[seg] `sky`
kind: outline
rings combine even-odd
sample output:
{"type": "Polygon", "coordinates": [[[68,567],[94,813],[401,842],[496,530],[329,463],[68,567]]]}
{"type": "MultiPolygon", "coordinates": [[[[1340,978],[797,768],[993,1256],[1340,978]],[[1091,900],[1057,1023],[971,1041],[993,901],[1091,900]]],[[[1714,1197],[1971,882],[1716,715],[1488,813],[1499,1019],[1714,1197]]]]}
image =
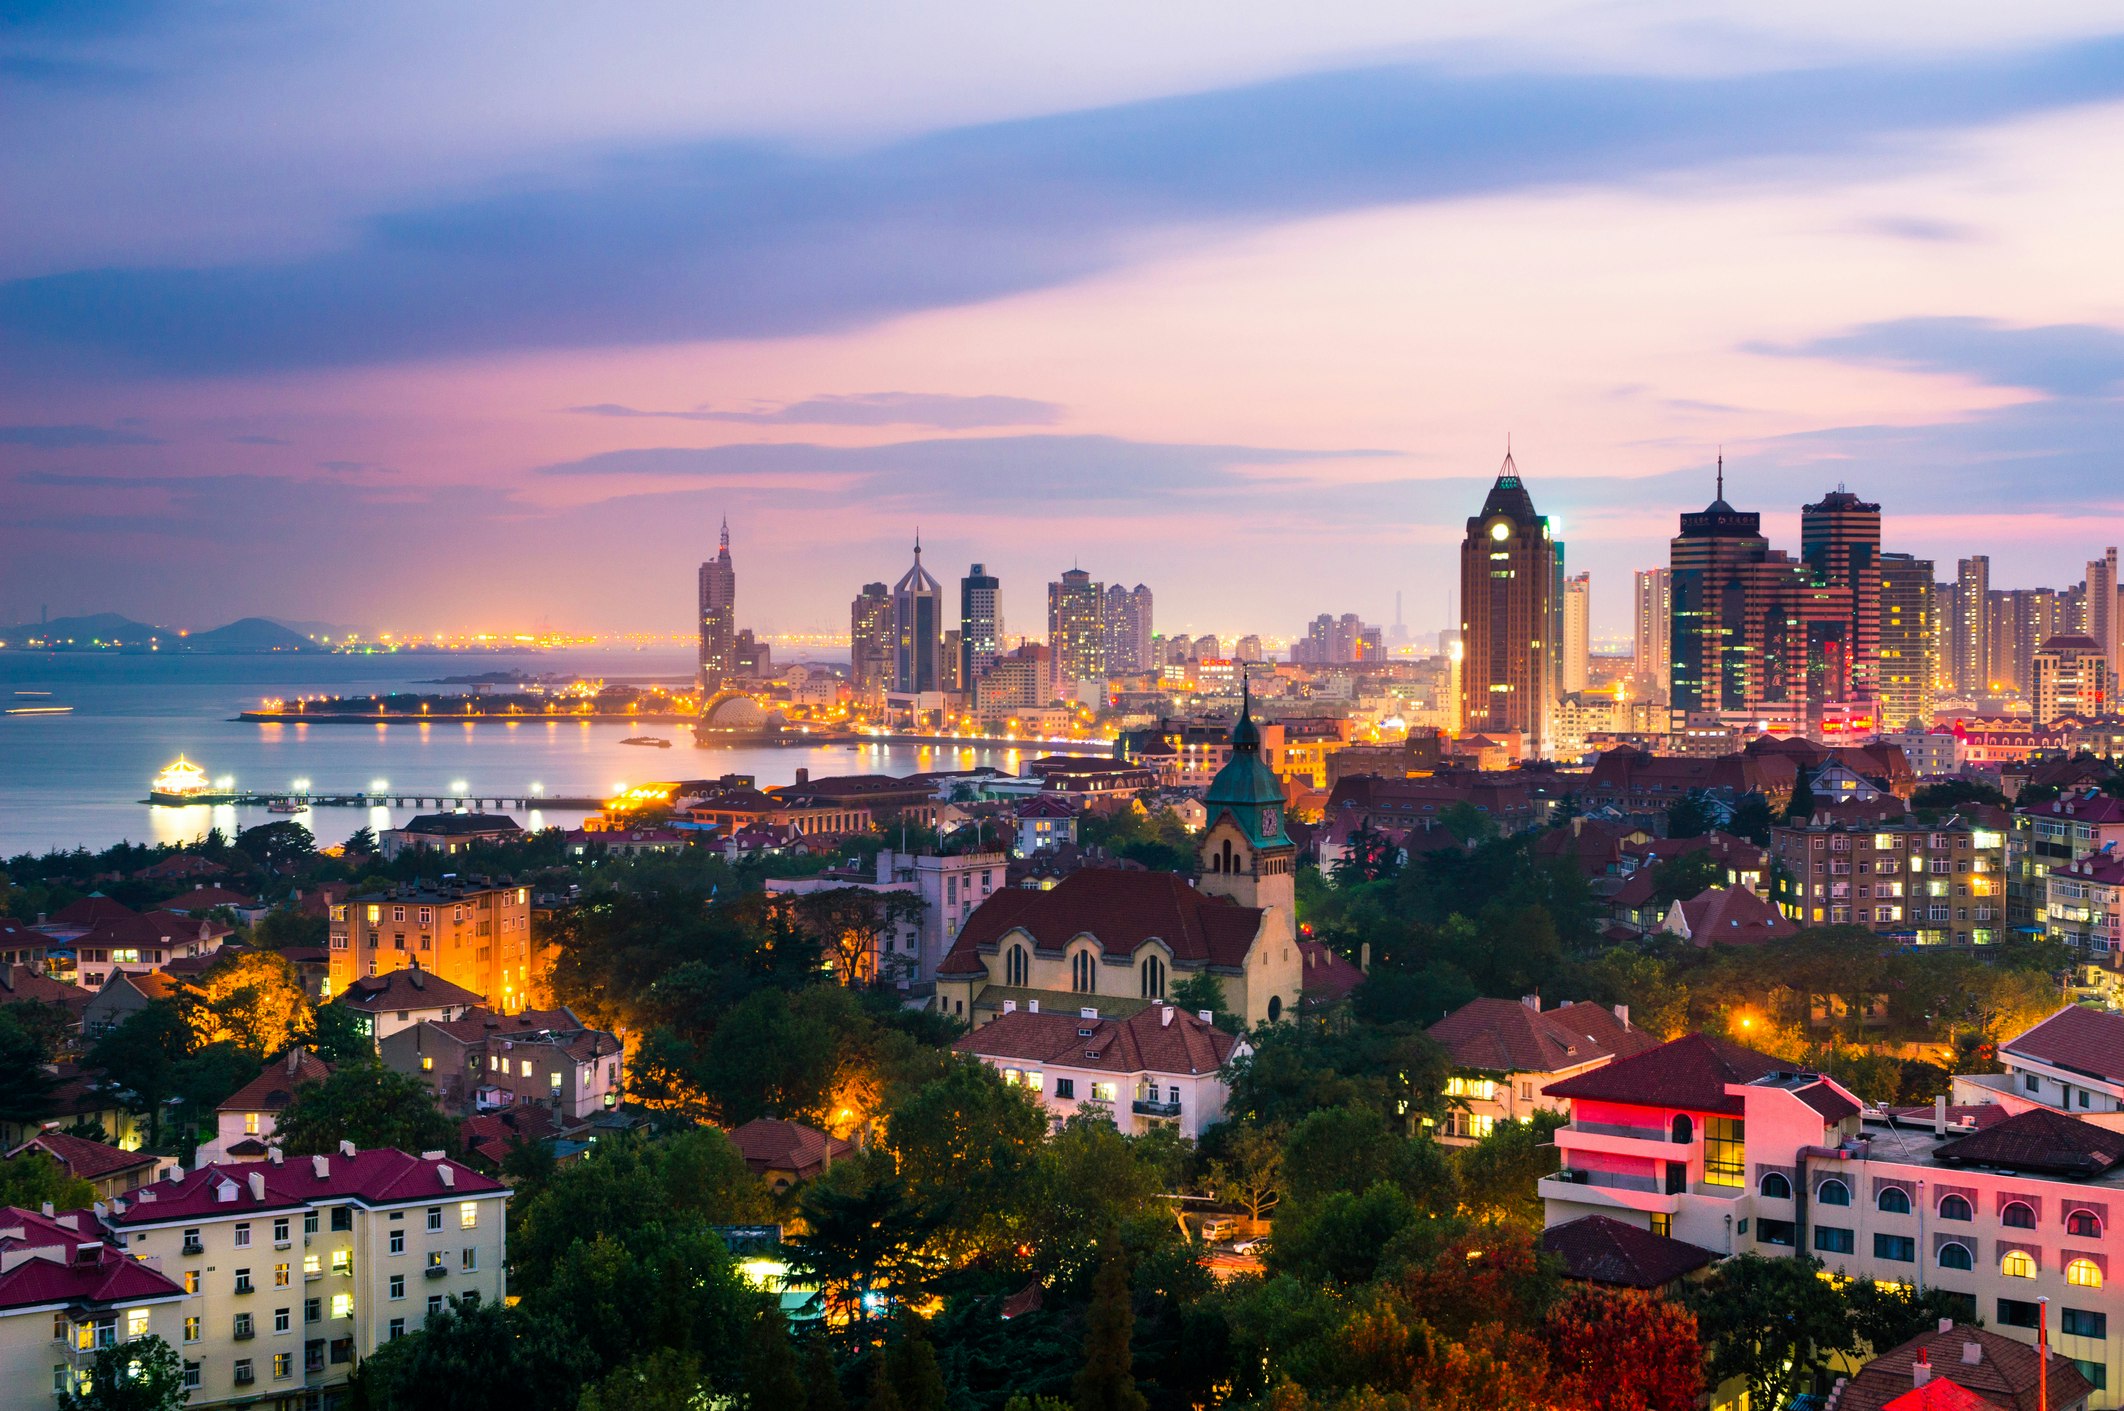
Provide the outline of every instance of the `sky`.
{"type": "Polygon", "coordinates": [[[730,518],[743,624],[767,633],[842,632],[857,587],[904,573],[915,537],[947,586],[975,560],[1002,576],[1007,630],[1044,632],[1044,583],[1068,566],[1155,590],[1160,630],[1289,635],[1319,611],[1446,626],[1460,536],[1507,450],[1592,588],[1596,634],[1626,633],[1632,569],[1661,565],[1679,513],[1705,504],[1722,453],[1729,497],[1796,552],[1798,506],[1841,484],[1883,504],[1886,547],[1940,560],[1988,552],[1994,586],[2068,585],[2124,528],[2124,26],[2112,5],[1577,3],[1073,3],[658,4],[67,5],[0,3],[0,623],[103,610],[185,628],[257,613],[394,630],[688,631],[696,566],[730,518]]]}

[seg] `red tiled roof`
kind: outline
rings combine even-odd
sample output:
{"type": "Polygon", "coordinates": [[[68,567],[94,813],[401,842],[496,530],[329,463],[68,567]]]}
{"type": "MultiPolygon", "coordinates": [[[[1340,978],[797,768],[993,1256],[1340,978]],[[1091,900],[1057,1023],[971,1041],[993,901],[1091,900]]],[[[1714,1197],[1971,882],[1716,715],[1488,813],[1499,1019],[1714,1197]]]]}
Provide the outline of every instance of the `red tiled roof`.
{"type": "Polygon", "coordinates": [[[585,1027],[569,1008],[563,1007],[553,1010],[526,1010],[514,1015],[505,1015],[483,1008],[474,1008],[454,1020],[429,1022],[432,1028],[462,1042],[475,1043],[491,1037],[522,1040],[535,1038],[542,1033],[572,1035],[585,1032],[585,1027]]]}
{"type": "Polygon", "coordinates": [[[1077,810],[1063,798],[1053,794],[1043,793],[1023,800],[1015,809],[1015,816],[1021,819],[1062,818],[1075,818],[1077,810]]]}
{"type": "Polygon", "coordinates": [[[147,1000],[167,999],[177,992],[178,978],[163,971],[115,971],[98,993],[107,994],[122,988],[130,988],[147,1000]]]}
{"type": "Polygon", "coordinates": [[[1522,1001],[1478,998],[1429,1027],[1428,1034],[1445,1048],[1457,1067],[1484,1071],[1552,1073],[1602,1060],[1645,1052],[1657,1044],[1650,1036],[1625,1026],[1613,1012],[1595,1004],[1568,1004],[1543,1012],[1522,1001]]]}
{"type": "Polygon", "coordinates": [[[55,1131],[45,1131],[32,1137],[7,1155],[10,1160],[33,1148],[44,1151],[75,1177],[92,1181],[141,1167],[153,1167],[158,1159],[152,1154],[132,1151],[55,1131]]]}
{"type": "Polygon", "coordinates": [[[110,921],[138,915],[130,908],[103,895],[93,895],[70,904],[50,915],[48,923],[70,928],[75,927],[92,928],[110,921]]]}
{"type": "Polygon", "coordinates": [[[1151,938],[1163,941],[1181,965],[1240,969],[1260,928],[1262,912],[1196,891],[1184,878],[1165,872],[1099,869],[1076,870],[1048,891],[1013,888],[994,893],[971,914],[939,972],[946,974],[984,973],[979,951],[992,951],[1005,934],[1020,929],[1032,937],[1035,949],[1057,954],[1076,936],[1088,934],[1097,940],[1105,954],[1130,955],[1151,938]]]}
{"type": "Polygon", "coordinates": [[[1694,1032],[1629,1058],[1619,1059],[1600,1068],[1549,1085],[1545,1092],[1551,1097],[1578,1098],[1739,1116],[1744,1109],[1740,1098],[1725,1093],[1727,1084],[1746,1083],[1787,1066],[1779,1059],[1694,1032]]]}
{"type": "Polygon", "coordinates": [[[223,875],[229,870],[220,864],[196,854],[178,853],[137,871],[133,875],[136,879],[167,880],[223,875]]]}
{"type": "Polygon", "coordinates": [[[316,1157],[296,1156],[281,1162],[215,1164],[177,1178],[176,1172],[121,1198],[108,1220],[121,1228],[297,1206],[321,1199],[353,1199],[369,1205],[459,1199],[502,1191],[507,1187],[448,1157],[430,1160],[393,1149],[381,1148],[316,1157]],[[448,1168],[454,1180],[447,1184],[439,1173],[448,1168]],[[252,1181],[258,1182],[264,1194],[253,1194],[252,1181]]]}
{"type": "Polygon", "coordinates": [[[1302,940],[1298,943],[1302,962],[1301,989],[1306,999],[1320,1003],[1334,1003],[1347,997],[1367,979],[1364,971],[1322,942],[1302,940]]]}
{"type": "Polygon", "coordinates": [[[2124,1156],[2124,1133],[2112,1131],[2047,1108],[2037,1107],[2018,1113],[1970,1135],[1936,1147],[1934,1160],[1956,1164],[1964,1163],[1997,1166],[2010,1169],[2098,1177],[2111,1171],[2124,1156]]]}
{"type": "Polygon", "coordinates": [[[730,1130],[727,1135],[756,1176],[771,1170],[791,1171],[801,1180],[824,1169],[832,1161],[855,1153],[855,1144],[801,1123],[762,1117],[730,1130]]]}
{"type": "MultiPolygon", "coordinates": [[[[1891,1405],[1902,1411],[1902,1398],[1915,1389],[1912,1367],[1922,1349],[1932,1367],[1932,1385],[1948,1380],[1978,1394],[1985,1408],[2007,1408],[2011,1411],[2039,1411],[2037,1390],[2039,1354],[2034,1346],[1988,1330],[1954,1323],[1944,1331],[1929,1331],[1871,1360],[1845,1383],[1837,1400],[1838,1411],[1884,1411],[1891,1405]],[[1978,1348],[1976,1361],[1965,1360],[1965,1349],[1972,1343],[1978,1348]]],[[[2040,1411],[2061,1411],[2089,1397],[2094,1389],[2069,1359],[2052,1352],[2048,1370],[2049,1405],[2040,1411]]]]}
{"type": "Polygon", "coordinates": [[[1545,1230],[1540,1241],[1544,1251],[1561,1257],[1568,1277],[1611,1286],[1656,1290],[1707,1264],[1717,1257],[1712,1251],[1606,1216],[1591,1215],[1545,1230]]]}
{"type": "Polygon", "coordinates": [[[2020,1055],[2106,1081],[2124,1083],[2124,1015],[2069,1004],[2001,1046],[2003,1055],[2020,1055]]]}
{"type": "Polygon", "coordinates": [[[0,969],[0,1004],[33,1003],[47,1003],[62,1006],[74,1014],[77,1019],[93,995],[77,985],[55,980],[27,966],[12,965],[0,969]]]}
{"type": "Polygon", "coordinates": [[[416,965],[375,976],[359,977],[351,981],[336,1001],[359,1011],[372,1014],[382,1011],[412,1010],[481,1005],[485,1002],[481,995],[462,988],[416,965]]]}
{"type": "Polygon", "coordinates": [[[1045,1063],[1120,1073],[1199,1074],[1217,1072],[1229,1058],[1237,1040],[1191,1012],[1156,1003],[1123,1020],[1108,1018],[1088,1019],[1069,1012],[1010,1011],[954,1041],[954,1049],[988,1059],[1045,1063]]]}
{"type": "Polygon", "coordinates": [[[233,1093],[218,1106],[217,1112],[279,1112],[289,1105],[297,1088],[306,1083],[324,1081],[333,1072],[332,1067],[305,1048],[295,1047],[266,1064],[255,1078],[233,1093]]]}
{"type": "Polygon", "coordinates": [[[108,918],[96,924],[76,942],[76,946],[101,946],[124,947],[153,946],[167,947],[232,934],[232,928],[196,918],[182,916],[166,911],[153,911],[108,918]]]}
{"type": "Polygon", "coordinates": [[[1998,1411],[1997,1403],[1986,1400],[1950,1381],[1937,1378],[1896,1397],[1884,1406],[1883,1411],[1998,1411]]]}
{"type": "MultiPolygon", "coordinates": [[[[45,1305],[107,1305],[182,1297],[182,1288],[162,1273],[112,1247],[84,1248],[89,1242],[73,1230],[65,1230],[65,1238],[43,1248],[47,1249],[0,1274],[0,1309],[29,1308],[45,1305]]],[[[12,1227],[29,1212],[9,1208],[0,1211],[0,1224],[12,1227]]],[[[82,1219],[85,1228],[94,1228],[86,1218],[82,1219]]]]}
{"type": "Polygon", "coordinates": [[[1716,944],[1756,944],[1795,935],[1799,928],[1774,907],[1746,887],[1712,888],[1679,903],[1691,942],[1701,949],[1716,944]]]}
{"type": "Polygon", "coordinates": [[[162,910],[177,913],[209,910],[217,907],[246,908],[258,906],[258,899],[220,886],[205,886],[172,898],[162,904],[162,910]]]}

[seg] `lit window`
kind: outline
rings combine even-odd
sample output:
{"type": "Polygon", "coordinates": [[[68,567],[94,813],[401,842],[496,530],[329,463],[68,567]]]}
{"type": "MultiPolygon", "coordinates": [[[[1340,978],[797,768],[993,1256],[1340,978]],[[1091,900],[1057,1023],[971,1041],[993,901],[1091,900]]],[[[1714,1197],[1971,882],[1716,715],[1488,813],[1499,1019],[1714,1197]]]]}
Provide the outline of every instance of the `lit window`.
{"type": "Polygon", "coordinates": [[[352,1318],[354,1309],[354,1302],[352,1293],[342,1293],[331,1296],[331,1317],[335,1319],[352,1318]]]}
{"type": "Polygon", "coordinates": [[[244,1132],[248,1135],[257,1135],[259,1131],[259,1115],[254,1112],[245,1114],[244,1121],[244,1132]]]}
{"type": "Polygon", "coordinates": [[[2075,1258],[2068,1263],[2066,1269],[2066,1280],[2069,1285],[2093,1288],[2100,1288],[2104,1282],[2101,1270],[2093,1260],[2086,1258],[2075,1258]]]}
{"type": "Polygon", "coordinates": [[[1745,1186],[1745,1132],[1743,1119],[1727,1117],[1709,1117],[1705,1124],[1704,1151],[1704,1183],[1713,1186],[1740,1188],[1745,1186]]]}
{"type": "Polygon", "coordinates": [[[460,1228],[475,1228],[477,1221],[478,1206],[476,1201],[468,1201],[460,1203],[460,1228]]]}
{"type": "Polygon", "coordinates": [[[184,1319],[183,1326],[183,1340],[188,1343],[198,1342],[201,1338],[201,1318],[197,1316],[189,1316],[184,1319]]]}
{"type": "MultiPolygon", "coordinates": [[[[128,1310],[126,1314],[127,1340],[137,1339],[146,1336],[149,1330],[149,1311],[145,1308],[128,1310]]],[[[2099,1286],[2099,1276],[2094,1282],[2099,1286]]]]}
{"type": "Polygon", "coordinates": [[[2002,1259],[2000,1265],[2001,1274],[2008,1277],[2032,1279],[2036,1277],[2037,1267],[2035,1259],[2025,1251],[2011,1249],[2002,1259]]]}
{"type": "Polygon", "coordinates": [[[434,1065],[432,1056],[428,1055],[423,1055],[421,1059],[421,1067],[423,1071],[432,1071],[434,1065]]]}

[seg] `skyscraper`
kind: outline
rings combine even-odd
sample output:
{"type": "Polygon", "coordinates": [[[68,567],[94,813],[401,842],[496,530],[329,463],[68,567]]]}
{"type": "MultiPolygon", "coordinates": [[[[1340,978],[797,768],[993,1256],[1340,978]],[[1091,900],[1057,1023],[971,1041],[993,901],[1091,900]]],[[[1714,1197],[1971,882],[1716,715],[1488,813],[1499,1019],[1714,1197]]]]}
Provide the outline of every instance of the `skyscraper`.
{"type": "Polygon", "coordinates": [[[735,623],[734,618],[735,578],[727,517],[721,524],[718,555],[700,565],[698,576],[699,636],[698,680],[704,698],[722,687],[734,674],[735,623]]]}
{"type": "Polygon", "coordinates": [[[1988,635],[1989,557],[1980,555],[1958,560],[1954,597],[1954,616],[1950,629],[1954,688],[1959,694],[1981,696],[1989,693],[1988,667],[1990,658],[1988,635]]]}
{"type": "Polygon", "coordinates": [[[1547,519],[1537,514],[1509,452],[1479,514],[1468,519],[1461,554],[1461,634],[1464,647],[1460,686],[1461,718],[1465,731],[1515,733],[1523,736],[1525,757],[1540,757],[1546,745],[1546,728],[1554,694],[1556,643],[1553,636],[1557,556],[1547,519]]]}
{"type": "Polygon", "coordinates": [[[1104,649],[1106,670],[1114,676],[1153,670],[1157,665],[1152,647],[1152,623],[1153,601],[1151,591],[1140,583],[1132,590],[1117,583],[1106,588],[1104,596],[1104,649]]]}
{"type": "Polygon", "coordinates": [[[1048,613],[1049,643],[1058,690],[1067,691],[1078,683],[1106,680],[1104,590],[1086,571],[1074,567],[1048,586],[1048,613]]]}
{"type": "Polygon", "coordinates": [[[1564,694],[1586,691],[1590,677],[1590,581],[1588,573],[1582,572],[1564,579],[1560,673],[1560,691],[1564,694]]]}
{"type": "Polygon", "coordinates": [[[851,605],[851,685],[856,698],[870,701],[891,685],[894,659],[893,636],[893,599],[883,581],[865,584],[851,605]]]}
{"type": "Polygon", "coordinates": [[[2033,656],[2034,716],[2037,724],[2048,725],[2066,717],[2093,718],[2108,714],[2113,695],[2112,676],[2108,660],[2096,638],[2083,634],[2062,634],[2047,640],[2033,656]]]}
{"type": "Polygon", "coordinates": [[[2119,557],[2117,548],[2109,547],[2102,558],[2088,563],[2086,573],[2086,635],[2094,639],[2109,661],[2114,672],[2118,667],[2120,652],[2124,652],[2124,616],[2119,607],[2119,557]]]}
{"type": "Polygon", "coordinates": [[[1933,562],[1900,553],[1883,553],[1880,562],[1878,650],[1879,720],[1883,729],[1901,730],[1915,723],[1920,728],[1930,728],[1937,674],[1933,562]]]}
{"type": "Polygon", "coordinates": [[[1747,641],[1747,568],[1763,562],[1769,553],[1757,513],[1736,511],[1724,499],[1721,459],[1715,500],[1701,512],[1682,514],[1680,534],[1670,541],[1671,635],[1670,706],[1679,713],[1748,710],[1761,646],[1747,641]]]}
{"type": "Polygon", "coordinates": [[[1649,700],[1662,704],[1668,699],[1671,664],[1672,618],[1671,575],[1667,568],[1637,571],[1634,576],[1634,671],[1639,691],[1649,700]]]}
{"type": "Polygon", "coordinates": [[[1003,628],[998,577],[987,573],[983,564],[975,562],[961,582],[958,675],[958,689],[969,693],[1000,657],[1003,628]]]}
{"type": "Polygon", "coordinates": [[[1878,699],[1880,606],[1881,506],[1864,501],[1840,487],[1801,509],[1801,557],[1816,583],[1849,591],[1849,622],[1844,649],[1848,658],[1849,699],[1878,699]]]}
{"type": "Polygon", "coordinates": [[[943,608],[940,584],[922,567],[920,543],[917,535],[912,566],[895,587],[892,595],[893,669],[893,691],[908,694],[934,693],[943,689],[943,608]]]}

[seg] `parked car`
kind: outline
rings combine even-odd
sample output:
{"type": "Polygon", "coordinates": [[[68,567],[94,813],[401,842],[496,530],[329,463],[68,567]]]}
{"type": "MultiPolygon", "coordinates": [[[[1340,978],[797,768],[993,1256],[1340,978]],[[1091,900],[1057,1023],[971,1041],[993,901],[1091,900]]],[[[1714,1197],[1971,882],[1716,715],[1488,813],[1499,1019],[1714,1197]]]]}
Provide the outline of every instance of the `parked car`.
{"type": "Polygon", "coordinates": [[[1210,1217],[1203,1220],[1201,1227],[1201,1238],[1206,1244],[1230,1239],[1237,1229],[1236,1221],[1230,1217],[1210,1217]]]}

